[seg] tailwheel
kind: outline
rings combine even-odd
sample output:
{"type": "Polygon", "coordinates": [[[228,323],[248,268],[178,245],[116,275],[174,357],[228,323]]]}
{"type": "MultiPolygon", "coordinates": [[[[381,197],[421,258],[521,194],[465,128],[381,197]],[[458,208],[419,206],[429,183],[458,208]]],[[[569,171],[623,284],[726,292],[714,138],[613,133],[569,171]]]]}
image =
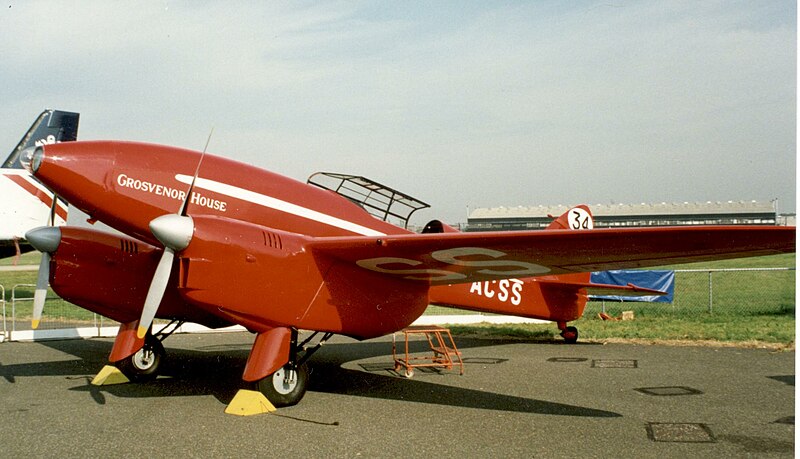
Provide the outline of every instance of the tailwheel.
{"type": "Polygon", "coordinates": [[[118,369],[133,382],[144,382],[152,380],[157,377],[159,368],[162,360],[165,354],[164,348],[160,340],[149,333],[145,338],[145,342],[142,348],[129,357],[115,363],[118,369]]]}
{"type": "Polygon", "coordinates": [[[304,364],[297,366],[287,365],[281,368],[272,374],[260,380],[256,383],[258,390],[276,407],[283,407],[295,405],[302,399],[306,391],[309,375],[307,366],[304,364]]]}
{"type": "Polygon", "coordinates": [[[564,338],[565,343],[569,344],[573,344],[577,342],[578,338],[578,330],[575,326],[570,326],[563,329],[560,335],[564,338]]]}

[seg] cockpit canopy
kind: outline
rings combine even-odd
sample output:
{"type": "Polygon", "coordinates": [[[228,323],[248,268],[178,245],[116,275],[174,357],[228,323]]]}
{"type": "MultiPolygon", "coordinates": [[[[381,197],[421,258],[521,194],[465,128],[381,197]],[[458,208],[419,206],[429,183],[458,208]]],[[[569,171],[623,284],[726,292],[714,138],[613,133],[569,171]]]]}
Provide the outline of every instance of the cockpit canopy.
{"type": "Polygon", "coordinates": [[[376,218],[395,224],[399,223],[407,229],[410,217],[416,210],[431,207],[426,203],[374,181],[361,176],[327,172],[319,172],[310,176],[307,183],[336,193],[346,198],[361,207],[376,218]]]}

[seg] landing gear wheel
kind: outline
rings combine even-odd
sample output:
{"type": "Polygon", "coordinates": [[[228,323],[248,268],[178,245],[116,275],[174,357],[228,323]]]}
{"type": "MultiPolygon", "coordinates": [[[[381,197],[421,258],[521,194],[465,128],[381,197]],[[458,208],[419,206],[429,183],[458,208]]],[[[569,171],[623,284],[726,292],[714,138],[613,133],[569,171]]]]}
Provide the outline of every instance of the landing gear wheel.
{"type": "Polygon", "coordinates": [[[309,376],[307,366],[302,364],[294,369],[288,365],[268,376],[260,380],[256,383],[258,390],[276,407],[282,407],[295,405],[302,399],[306,391],[309,376]]]}
{"type": "Polygon", "coordinates": [[[403,375],[404,375],[404,377],[409,379],[413,378],[414,374],[414,369],[412,368],[406,368],[403,375]]]}
{"type": "Polygon", "coordinates": [[[132,355],[122,360],[115,363],[122,373],[132,381],[137,382],[144,382],[152,380],[157,377],[160,364],[165,352],[164,348],[160,340],[148,334],[145,339],[145,342],[142,348],[132,355]]]}
{"type": "Polygon", "coordinates": [[[570,326],[562,330],[561,334],[566,344],[573,344],[577,342],[578,338],[578,330],[575,326],[570,326]]]}

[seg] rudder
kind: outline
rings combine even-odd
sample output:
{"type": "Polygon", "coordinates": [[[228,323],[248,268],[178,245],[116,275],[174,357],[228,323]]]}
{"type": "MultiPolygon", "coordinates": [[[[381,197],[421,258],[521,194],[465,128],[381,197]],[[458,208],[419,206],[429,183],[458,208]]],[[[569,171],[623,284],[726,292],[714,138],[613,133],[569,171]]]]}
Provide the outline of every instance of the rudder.
{"type": "Polygon", "coordinates": [[[2,168],[22,169],[23,167],[20,161],[22,151],[29,147],[68,141],[73,141],[77,140],[78,127],[79,123],[79,113],[69,112],[51,109],[47,109],[40,114],[2,165],[2,168]]]}

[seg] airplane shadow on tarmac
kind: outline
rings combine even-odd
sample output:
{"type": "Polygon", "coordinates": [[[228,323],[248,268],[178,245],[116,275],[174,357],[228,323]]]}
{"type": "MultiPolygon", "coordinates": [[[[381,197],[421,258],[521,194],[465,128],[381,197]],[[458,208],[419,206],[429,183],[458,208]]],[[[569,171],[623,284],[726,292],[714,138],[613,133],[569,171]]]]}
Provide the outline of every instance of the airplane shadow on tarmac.
{"type": "MultiPolygon", "coordinates": [[[[376,365],[390,368],[392,359],[387,342],[365,342],[367,343],[339,344],[327,346],[319,353],[326,352],[310,363],[313,370],[311,377],[309,390],[311,391],[439,405],[454,406],[502,411],[589,417],[620,417],[617,413],[584,407],[551,402],[472,389],[462,388],[409,379],[390,375],[388,371],[384,374],[347,369],[343,367],[345,363],[368,358],[383,356],[387,357],[387,365],[376,365]],[[346,357],[344,350],[330,349],[339,346],[349,346],[346,357]]],[[[522,341],[503,341],[483,339],[469,339],[459,338],[458,343],[460,351],[475,347],[492,346],[510,343],[518,343],[522,341]]],[[[424,351],[426,344],[417,349],[424,351]]],[[[457,370],[452,370],[453,375],[457,376],[457,370]]]]}
{"type": "MultiPolygon", "coordinates": [[[[118,397],[163,397],[212,395],[224,404],[228,404],[240,388],[250,388],[240,379],[249,351],[249,345],[222,345],[200,346],[193,350],[168,347],[159,378],[152,382],[93,387],[90,382],[96,373],[105,364],[112,345],[110,341],[90,340],[44,341],[42,344],[78,357],[76,360],[10,365],[0,365],[0,377],[14,383],[19,376],[61,376],[83,382],[69,390],[87,392],[97,404],[106,404],[106,393],[118,397]]],[[[590,408],[408,379],[393,375],[388,372],[381,374],[344,368],[345,363],[381,356],[387,357],[387,363],[392,361],[390,344],[385,342],[359,342],[327,344],[307,362],[311,372],[308,391],[411,402],[502,411],[599,418],[620,417],[618,413],[590,408]]],[[[476,339],[459,338],[459,349],[526,342],[518,340],[476,339]]]]}
{"type": "MultiPolygon", "coordinates": [[[[94,374],[105,364],[104,357],[108,355],[111,349],[111,343],[92,340],[66,340],[62,341],[45,341],[40,343],[44,345],[65,353],[78,357],[78,359],[72,360],[41,362],[8,365],[0,361],[0,379],[4,379],[8,382],[15,383],[18,377],[52,376],[79,377],[81,375],[94,374]]],[[[5,349],[15,346],[15,343],[5,343],[5,349]]]]}

